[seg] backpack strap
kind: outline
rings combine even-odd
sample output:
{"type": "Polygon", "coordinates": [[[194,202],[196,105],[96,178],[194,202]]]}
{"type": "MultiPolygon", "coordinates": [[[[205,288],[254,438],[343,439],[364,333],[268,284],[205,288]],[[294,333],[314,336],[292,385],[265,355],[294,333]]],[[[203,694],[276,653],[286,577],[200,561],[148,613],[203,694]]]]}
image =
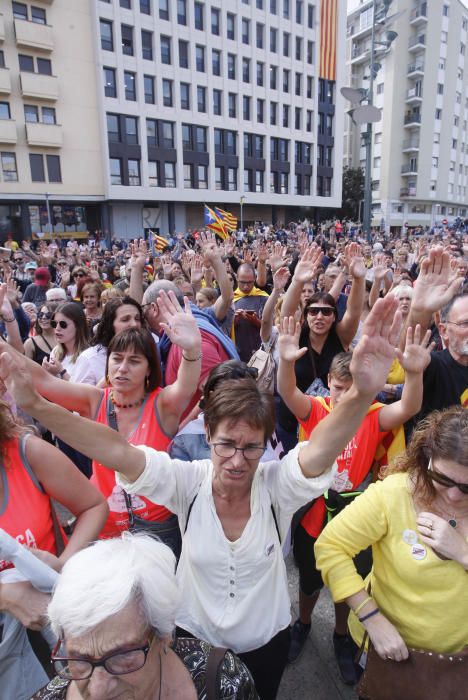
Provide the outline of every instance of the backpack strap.
{"type": "Polygon", "coordinates": [[[205,674],[206,696],[207,700],[219,700],[220,696],[220,677],[222,664],[228,649],[224,647],[211,647],[207,661],[205,674]]]}
{"type": "Polygon", "coordinates": [[[199,491],[197,491],[189,506],[186,522],[184,530],[184,536],[186,532],[188,527],[188,526],[191,513],[194,503],[199,493],[199,491]]]}

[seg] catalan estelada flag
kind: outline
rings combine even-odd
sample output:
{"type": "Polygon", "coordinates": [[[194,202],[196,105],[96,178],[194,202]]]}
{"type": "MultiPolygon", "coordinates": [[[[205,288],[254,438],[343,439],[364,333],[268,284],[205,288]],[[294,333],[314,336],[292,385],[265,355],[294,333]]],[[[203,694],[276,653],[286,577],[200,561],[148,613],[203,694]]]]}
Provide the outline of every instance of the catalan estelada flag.
{"type": "Polygon", "coordinates": [[[332,81],[336,81],[336,62],[337,40],[337,24],[338,0],[321,0],[320,17],[320,57],[319,78],[332,81]]]}
{"type": "Polygon", "coordinates": [[[225,225],[214,210],[205,204],[204,207],[204,222],[205,226],[217,234],[221,238],[224,240],[228,235],[225,225]]]}
{"type": "Polygon", "coordinates": [[[156,251],[161,252],[169,245],[167,239],[154,233],[150,229],[148,236],[148,240],[151,252],[154,255],[156,251]]]}
{"type": "Polygon", "coordinates": [[[220,221],[224,224],[225,229],[229,231],[237,231],[237,225],[238,219],[232,213],[228,212],[217,207],[213,207],[220,221]]]}

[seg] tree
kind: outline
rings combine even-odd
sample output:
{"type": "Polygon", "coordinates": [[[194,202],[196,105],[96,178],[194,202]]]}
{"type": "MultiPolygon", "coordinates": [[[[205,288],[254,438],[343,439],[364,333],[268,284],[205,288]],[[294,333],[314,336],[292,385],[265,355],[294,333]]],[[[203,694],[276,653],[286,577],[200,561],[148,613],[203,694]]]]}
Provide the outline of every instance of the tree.
{"type": "Polygon", "coordinates": [[[364,170],[360,167],[356,168],[344,167],[342,179],[343,184],[342,195],[342,208],[338,210],[339,218],[345,218],[358,221],[360,210],[360,204],[364,197],[364,170]]]}

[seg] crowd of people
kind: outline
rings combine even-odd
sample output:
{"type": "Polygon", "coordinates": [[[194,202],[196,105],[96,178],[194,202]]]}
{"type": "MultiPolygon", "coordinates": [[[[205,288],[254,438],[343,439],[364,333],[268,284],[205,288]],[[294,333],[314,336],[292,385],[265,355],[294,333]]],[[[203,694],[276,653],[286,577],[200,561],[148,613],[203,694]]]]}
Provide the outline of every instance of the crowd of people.
{"type": "Polygon", "coordinates": [[[325,584],[336,604],[332,646],[340,679],[365,700],[380,700],[379,677],[403,700],[463,698],[468,678],[468,582],[468,235],[462,228],[373,234],[371,242],[343,225],[323,229],[305,224],[254,226],[221,239],[208,230],[173,234],[164,250],[155,250],[145,241],[8,241],[0,251],[0,528],[34,553],[37,560],[60,574],[52,591],[40,588],[0,551],[0,698],[7,700],[195,698],[276,699],[285,668],[299,659],[314,624],[314,608],[325,584]],[[445,680],[440,696],[423,684],[418,696],[404,669],[437,660],[445,680]],[[299,568],[299,617],[292,620],[286,557],[299,568]]]}

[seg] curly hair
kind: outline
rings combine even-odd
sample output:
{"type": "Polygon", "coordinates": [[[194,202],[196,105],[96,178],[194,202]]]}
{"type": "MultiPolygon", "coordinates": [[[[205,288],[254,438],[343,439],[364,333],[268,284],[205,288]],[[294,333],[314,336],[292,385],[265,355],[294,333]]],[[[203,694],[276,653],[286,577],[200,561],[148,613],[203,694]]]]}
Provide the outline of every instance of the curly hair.
{"type": "Polygon", "coordinates": [[[21,426],[16,421],[9,404],[3,400],[0,399],[0,454],[4,457],[4,450],[7,442],[18,437],[22,434],[23,430],[21,426]]]}
{"type": "Polygon", "coordinates": [[[415,490],[425,504],[429,505],[434,499],[436,495],[436,490],[428,474],[428,466],[431,459],[442,459],[454,462],[468,468],[468,410],[460,405],[456,405],[441,411],[434,411],[418,424],[417,428],[414,432],[406,451],[393,460],[392,464],[384,468],[380,474],[384,478],[392,473],[406,472],[412,477],[415,483],[415,490]]]}

